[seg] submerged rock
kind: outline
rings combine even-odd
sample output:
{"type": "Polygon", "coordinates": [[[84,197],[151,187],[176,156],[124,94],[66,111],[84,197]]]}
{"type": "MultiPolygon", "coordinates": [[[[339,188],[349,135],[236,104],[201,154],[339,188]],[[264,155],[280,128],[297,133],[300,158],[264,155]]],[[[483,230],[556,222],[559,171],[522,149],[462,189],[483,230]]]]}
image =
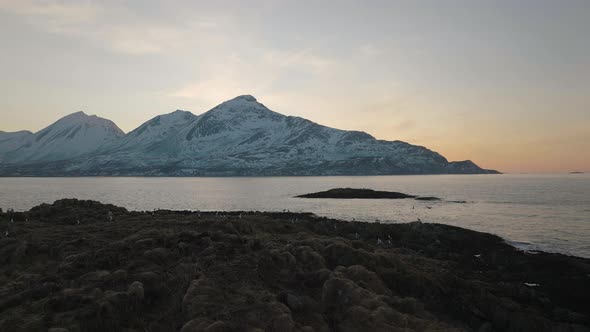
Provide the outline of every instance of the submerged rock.
{"type": "Polygon", "coordinates": [[[432,196],[420,196],[415,198],[416,200],[427,201],[437,201],[441,200],[440,198],[432,196]]]}

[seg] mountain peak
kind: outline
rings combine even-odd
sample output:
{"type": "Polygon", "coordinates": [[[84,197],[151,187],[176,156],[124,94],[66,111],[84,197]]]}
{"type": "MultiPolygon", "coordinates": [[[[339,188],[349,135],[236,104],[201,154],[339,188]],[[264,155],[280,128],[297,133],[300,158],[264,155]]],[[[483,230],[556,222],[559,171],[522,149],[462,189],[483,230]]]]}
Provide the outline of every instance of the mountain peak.
{"type": "Polygon", "coordinates": [[[88,115],[83,111],[78,111],[65,116],[62,118],[75,118],[88,117],[88,115]]]}
{"type": "Polygon", "coordinates": [[[258,102],[256,98],[250,95],[241,95],[229,100],[228,100],[224,102],[217,106],[230,106],[231,108],[235,108],[252,107],[252,106],[256,107],[263,106],[262,104],[258,102]]]}
{"type": "Polygon", "coordinates": [[[115,123],[108,119],[102,118],[95,115],[89,115],[82,111],[77,111],[79,112],[72,113],[63,117],[48,127],[40,131],[42,131],[56,127],[66,127],[83,124],[93,126],[103,126],[108,128],[112,128],[117,134],[121,136],[124,134],[121,129],[119,129],[115,123]]]}
{"type": "Polygon", "coordinates": [[[196,116],[192,113],[191,112],[178,109],[174,111],[173,112],[161,115],[155,118],[161,117],[168,118],[181,118],[186,119],[191,118],[196,116]]]}
{"type": "Polygon", "coordinates": [[[221,114],[230,114],[234,116],[238,114],[248,113],[255,112],[272,112],[262,104],[257,101],[253,96],[249,95],[241,95],[231,99],[227,100],[216,106],[204,114],[210,113],[221,114]]]}
{"type": "Polygon", "coordinates": [[[250,95],[241,95],[231,99],[234,100],[242,100],[252,102],[257,102],[257,100],[254,96],[250,95]]]}
{"type": "Polygon", "coordinates": [[[274,112],[266,107],[263,103],[258,102],[256,98],[250,95],[241,95],[223,102],[207,112],[201,115],[202,119],[213,117],[217,120],[222,121],[234,121],[242,122],[247,119],[253,121],[257,119],[265,118],[274,121],[282,119],[284,115],[274,112]]]}
{"type": "Polygon", "coordinates": [[[33,134],[22,134],[28,140],[18,148],[12,148],[6,152],[13,161],[22,162],[64,160],[82,155],[90,151],[94,151],[103,145],[117,140],[126,134],[110,120],[99,117],[95,115],[89,115],[80,111],[65,116],[48,126],[33,134]]]}
{"type": "Polygon", "coordinates": [[[55,123],[90,123],[95,124],[106,123],[111,123],[114,125],[110,120],[99,117],[96,115],[89,115],[82,111],[77,111],[79,112],[72,113],[61,118],[55,123]]]}
{"type": "Polygon", "coordinates": [[[197,116],[188,111],[178,109],[172,112],[156,116],[143,124],[129,133],[121,142],[122,146],[128,144],[130,140],[133,140],[140,136],[143,143],[149,143],[169,132],[179,130],[174,128],[180,128],[186,125],[196,118],[197,116]]]}

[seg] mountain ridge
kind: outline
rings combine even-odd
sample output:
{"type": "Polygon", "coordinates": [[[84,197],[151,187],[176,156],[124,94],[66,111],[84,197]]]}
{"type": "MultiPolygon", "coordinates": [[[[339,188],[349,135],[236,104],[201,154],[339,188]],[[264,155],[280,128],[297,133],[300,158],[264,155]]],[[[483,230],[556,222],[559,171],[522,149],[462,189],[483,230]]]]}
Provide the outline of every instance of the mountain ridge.
{"type": "MultiPolygon", "coordinates": [[[[61,121],[68,123],[80,118],[89,123],[100,121],[103,127],[111,127],[108,137],[102,137],[102,141],[81,152],[77,150],[68,158],[48,156],[33,156],[29,153],[27,158],[11,158],[15,153],[5,151],[0,133],[0,176],[40,175],[57,176],[80,175],[191,176],[330,175],[445,174],[486,174],[499,172],[480,168],[470,160],[451,162],[436,152],[424,147],[397,140],[393,141],[379,140],[367,133],[360,131],[349,131],[328,127],[300,117],[288,116],[271,110],[250,95],[242,95],[226,101],[199,115],[180,110],[154,117],[125,135],[112,121],[78,112],[68,115],[46,128],[32,135],[36,137],[61,121]]],[[[52,136],[73,134],[71,125],[52,136]]],[[[67,147],[74,142],[61,142],[67,147]]]]}
{"type": "Polygon", "coordinates": [[[12,136],[16,136],[15,133],[23,133],[16,139],[20,139],[20,144],[16,144],[13,140],[0,140],[0,162],[6,161],[22,163],[41,161],[53,161],[70,159],[98,149],[102,145],[107,144],[125,135],[123,131],[111,120],[106,119],[79,111],[62,117],[50,125],[34,133],[27,131],[14,132],[12,136]]]}

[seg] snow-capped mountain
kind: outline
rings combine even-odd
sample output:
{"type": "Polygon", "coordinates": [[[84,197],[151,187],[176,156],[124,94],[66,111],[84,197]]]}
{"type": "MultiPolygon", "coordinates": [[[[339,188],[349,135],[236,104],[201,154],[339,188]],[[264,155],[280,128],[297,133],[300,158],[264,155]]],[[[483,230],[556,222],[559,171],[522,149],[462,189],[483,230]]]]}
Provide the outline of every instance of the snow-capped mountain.
{"type": "Polygon", "coordinates": [[[66,116],[49,126],[33,134],[29,132],[5,133],[0,136],[0,160],[7,163],[15,163],[64,160],[69,159],[95,151],[102,146],[110,144],[124,136],[124,132],[111,121],[100,117],[87,115],[83,112],[78,112],[66,116]],[[2,138],[6,136],[6,141],[2,138]]]}
{"type": "Polygon", "coordinates": [[[29,131],[7,132],[0,131],[0,162],[2,162],[2,158],[4,154],[10,151],[17,149],[22,146],[26,145],[29,141],[33,133],[29,131]]]}
{"type": "Polygon", "coordinates": [[[198,116],[189,112],[179,111],[155,117],[121,138],[100,146],[93,153],[54,163],[20,165],[16,167],[0,167],[0,174],[87,175],[212,176],[277,175],[332,175],[486,173],[496,172],[481,169],[470,161],[450,163],[441,155],[426,148],[399,141],[388,141],[378,140],[364,132],[340,130],[324,126],[299,117],[286,116],[270,110],[251,96],[245,95],[229,100],[198,116]]]}
{"type": "Polygon", "coordinates": [[[127,153],[131,151],[151,151],[166,154],[171,152],[175,145],[174,142],[169,140],[174,138],[176,134],[195,120],[197,116],[189,112],[180,110],[171,113],[154,117],[126,135],[122,139],[115,141],[108,145],[104,146],[101,152],[110,154],[117,153],[127,153]]]}

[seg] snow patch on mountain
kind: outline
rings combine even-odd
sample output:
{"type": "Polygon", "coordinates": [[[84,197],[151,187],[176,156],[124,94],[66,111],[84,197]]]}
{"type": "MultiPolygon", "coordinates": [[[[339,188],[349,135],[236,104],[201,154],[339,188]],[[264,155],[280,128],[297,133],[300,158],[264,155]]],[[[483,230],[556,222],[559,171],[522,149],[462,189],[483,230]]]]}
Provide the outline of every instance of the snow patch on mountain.
{"type": "Polygon", "coordinates": [[[32,132],[28,131],[8,132],[0,131],[0,162],[3,162],[3,158],[6,153],[14,150],[28,143],[33,134],[32,132]]]}
{"type": "Polygon", "coordinates": [[[69,159],[88,153],[96,151],[101,146],[112,143],[125,135],[123,131],[111,121],[94,115],[90,116],[82,112],[77,112],[64,117],[47,127],[34,134],[28,135],[23,135],[21,145],[12,147],[3,152],[3,159],[12,163],[20,162],[43,161],[49,161],[69,159]]]}
{"type": "Polygon", "coordinates": [[[150,151],[154,152],[159,151],[163,153],[169,153],[173,151],[175,141],[168,141],[173,139],[176,134],[195,120],[198,117],[190,112],[179,110],[174,111],[174,112],[162,115],[158,115],[127,134],[123,138],[101,148],[101,153],[127,153],[131,150],[136,152],[141,151],[149,152],[150,151]],[[167,151],[161,148],[169,148],[167,151]]]}

